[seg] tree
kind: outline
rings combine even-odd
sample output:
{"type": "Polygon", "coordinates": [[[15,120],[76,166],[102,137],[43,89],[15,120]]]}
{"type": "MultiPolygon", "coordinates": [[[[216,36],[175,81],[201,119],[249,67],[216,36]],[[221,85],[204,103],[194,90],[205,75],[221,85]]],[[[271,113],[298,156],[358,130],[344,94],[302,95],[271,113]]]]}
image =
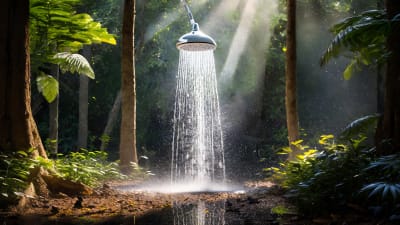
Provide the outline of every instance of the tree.
{"type": "MultiPolygon", "coordinates": [[[[86,76],[80,76],[79,89],[79,113],[78,144],[78,149],[87,147],[88,131],[88,108],[89,82],[89,78],[86,76]]],[[[90,46],[85,46],[82,51],[84,57],[86,58],[90,58],[91,56],[91,51],[90,46]]]]}
{"type": "Polygon", "coordinates": [[[400,9],[400,1],[396,0],[385,0],[385,6],[387,13],[387,19],[394,22],[390,33],[387,35],[386,46],[391,55],[388,56],[387,63],[384,97],[384,111],[382,120],[378,130],[377,136],[378,152],[384,155],[399,152],[400,146],[400,103],[399,99],[400,93],[400,63],[400,27],[399,23],[400,9]]]}
{"type": "Polygon", "coordinates": [[[289,155],[289,159],[293,159],[296,154],[296,149],[291,143],[299,139],[299,124],[297,108],[296,80],[296,0],[287,0],[287,25],[286,48],[286,71],[285,75],[286,83],[286,93],[285,97],[286,111],[286,117],[288,132],[288,138],[292,151],[289,155]]]}
{"type": "Polygon", "coordinates": [[[31,103],[30,94],[30,66],[29,43],[29,1],[25,0],[6,0],[0,9],[0,19],[2,22],[0,25],[0,112],[0,151],[4,152],[11,151],[26,150],[24,151],[32,150],[32,157],[38,156],[47,157],[37,129],[37,127],[32,115],[30,103],[31,103]]]}
{"type": "Polygon", "coordinates": [[[130,173],[130,164],[138,162],[136,147],[136,98],[135,75],[134,35],[135,19],[135,0],[125,0],[124,5],[123,19],[122,36],[122,64],[121,101],[122,101],[121,112],[120,143],[120,164],[122,172],[126,173],[130,173]]]}

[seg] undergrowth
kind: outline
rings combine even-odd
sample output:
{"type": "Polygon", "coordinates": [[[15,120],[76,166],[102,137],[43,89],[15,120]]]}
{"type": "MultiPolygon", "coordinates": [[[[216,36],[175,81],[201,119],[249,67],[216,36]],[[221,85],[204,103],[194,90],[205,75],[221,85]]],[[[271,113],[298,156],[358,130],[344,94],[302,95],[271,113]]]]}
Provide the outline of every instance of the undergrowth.
{"type": "Polygon", "coordinates": [[[37,157],[33,159],[29,157],[29,151],[18,151],[7,154],[1,153],[0,156],[0,206],[3,207],[15,201],[22,195],[29,179],[30,171],[36,167],[41,167],[62,178],[73,181],[82,183],[91,187],[94,187],[107,180],[119,180],[142,177],[146,176],[147,172],[142,170],[138,165],[132,164],[134,172],[128,176],[121,173],[119,169],[118,161],[112,162],[107,161],[108,154],[103,151],[90,151],[82,149],[78,152],[72,152],[66,155],[58,154],[57,159],[46,159],[41,157],[37,157]]]}
{"type": "MultiPolygon", "coordinates": [[[[292,143],[301,152],[295,160],[283,162],[279,167],[267,168],[274,180],[287,190],[287,195],[303,215],[314,216],[328,214],[333,212],[343,213],[362,208],[369,211],[371,215],[399,222],[400,216],[400,153],[384,156],[377,156],[375,148],[369,144],[363,130],[358,130],[354,133],[347,133],[345,137],[336,138],[332,135],[322,135],[315,147],[311,147],[300,141],[292,143]]],[[[282,149],[282,154],[286,154],[292,150],[289,147],[282,149]]]]}

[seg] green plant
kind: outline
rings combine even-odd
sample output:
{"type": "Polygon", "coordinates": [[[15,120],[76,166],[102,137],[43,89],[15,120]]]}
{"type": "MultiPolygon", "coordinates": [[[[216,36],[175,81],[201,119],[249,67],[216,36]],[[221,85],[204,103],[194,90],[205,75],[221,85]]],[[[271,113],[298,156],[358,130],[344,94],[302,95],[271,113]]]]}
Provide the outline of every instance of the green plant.
{"type": "Polygon", "coordinates": [[[281,216],[289,212],[290,212],[290,208],[289,210],[286,206],[280,205],[278,205],[272,208],[271,209],[271,213],[276,214],[279,216],[281,216]]]}
{"type": "Polygon", "coordinates": [[[336,35],[323,55],[320,60],[320,65],[323,66],[331,59],[340,55],[345,55],[346,51],[352,52],[349,57],[351,60],[344,71],[343,75],[345,79],[350,79],[354,72],[360,69],[360,65],[382,64],[387,58],[388,52],[385,46],[386,38],[393,26],[393,23],[398,23],[398,18],[390,22],[387,18],[386,10],[370,10],[361,13],[360,15],[349,17],[336,24],[331,28],[331,32],[336,35]]]}
{"type": "Polygon", "coordinates": [[[120,173],[117,162],[107,162],[107,153],[103,151],[89,151],[85,149],[82,149],[78,152],[72,152],[65,156],[59,154],[59,158],[55,161],[56,169],[60,176],[73,181],[77,181],[81,182],[90,186],[94,186],[101,181],[109,179],[123,179],[127,177],[120,173]]]}
{"type": "Polygon", "coordinates": [[[103,151],[89,151],[82,148],[80,152],[72,152],[67,155],[58,154],[58,158],[53,160],[41,157],[37,157],[32,160],[29,156],[29,152],[19,151],[8,154],[0,154],[0,208],[15,202],[19,198],[26,187],[32,168],[40,167],[50,172],[54,175],[73,181],[82,183],[93,187],[106,180],[114,180],[132,178],[145,177],[148,173],[135,164],[131,164],[135,172],[128,177],[120,172],[118,162],[109,162],[107,153],[103,151]]]}
{"type": "MultiPolygon", "coordinates": [[[[366,167],[373,156],[370,152],[364,151],[365,147],[362,143],[366,138],[354,139],[347,144],[339,143],[335,140],[333,135],[322,135],[318,142],[319,148],[311,148],[305,145],[300,141],[293,143],[303,153],[298,155],[296,160],[281,163],[281,168],[272,168],[274,178],[281,182],[282,186],[288,189],[288,195],[292,201],[296,204],[300,212],[309,215],[321,214],[346,208],[347,203],[353,202],[358,198],[357,191],[362,188],[364,180],[362,170],[366,167]]],[[[283,153],[289,152],[291,148],[284,148],[283,153]]]]}
{"type": "Polygon", "coordinates": [[[21,151],[17,151],[9,154],[0,154],[0,207],[3,207],[10,203],[15,202],[21,194],[24,189],[26,185],[26,181],[28,178],[30,169],[34,168],[34,161],[30,160],[28,156],[29,152],[21,151]]]}
{"type": "Polygon", "coordinates": [[[368,182],[363,186],[359,192],[362,195],[366,196],[367,202],[371,209],[373,209],[375,214],[380,214],[386,216],[400,216],[400,179],[399,181],[400,173],[400,154],[392,154],[394,155],[383,156],[371,162],[363,171],[368,178],[368,182]]]}

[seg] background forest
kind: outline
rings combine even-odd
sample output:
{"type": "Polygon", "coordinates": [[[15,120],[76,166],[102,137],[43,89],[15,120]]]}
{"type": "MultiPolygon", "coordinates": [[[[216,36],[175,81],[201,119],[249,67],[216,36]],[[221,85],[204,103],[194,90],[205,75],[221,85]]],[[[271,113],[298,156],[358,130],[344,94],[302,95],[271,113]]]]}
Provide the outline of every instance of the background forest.
{"type": "MultiPolygon", "coordinates": [[[[242,183],[248,180],[270,179],[278,184],[303,215],[327,215],[331,212],[349,212],[366,213],[395,222],[400,218],[399,150],[400,144],[398,90],[398,49],[400,6],[396,1],[368,0],[199,0],[189,2],[193,12],[203,31],[214,37],[218,45],[215,53],[227,177],[229,181],[242,183]],[[290,143],[292,123],[286,121],[290,116],[288,103],[288,62],[294,62],[288,55],[297,49],[295,94],[300,131],[299,140],[290,143]],[[296,21],[297,45],[291,45],[291,26],[296,21]],[[296,15],[290,13],[294,2],[296,15]],[[289,153],[289,158],[279,155],[289,153]]],[[[36,181],[30,177],[42,177],[48,185],[71,181],[96,186],[101,179],[138,178],[128,176],[131,168],[124,171],[125,161],[136,168],[140,175],[169,175],[174,112],[175,90],[179,54],[175,45],[178,38],[190,30],[186,13],[179,0],[170,1],[86,0],[29,0],[29,51],[25,30],[28,19],[22,18],[14,32],[9,23],[4,25],[12,34],[4,34],[6,54],[1,55],[5,69],[1,74],[1,101],[0,128],[1,199],[14,200],[27,198],[27,194],[19,192],[36,181]],[[130,121],[136,121],[136,130],[124,130],[125,110],[120,111],[126,92],[120,90],[126,85],[125,69],[130,58],[135,60],[133,77],[136,82],[136,111],[130,121]],[[125,31],[127,19],[134,28],[134,57],[127,57],[129,48],[121,45],[131,38],[132,31],[125,31]],[[47,154],[38,137],[34,121],[30,118],[29,99],[23,95],[22,89],[27,96],[32,91],[31,103],[32,112],[47,154]],[[15,59],[13,48],[29,56],[15,59]],[[134,147],[132,152],[123,148],[121,142],[134,147]],[[133,156],[133,160],[124,158],[121,150],[133,156]],[[126,136],[126,131],[134,144],[123,141],[126,136]],[[135,144],[137,149],[139,168],[136,163],[135,144]],[[136,22],[132,11],[136,6],[136,22]],[[32,149],[19,149],[28,146],[32,149]]],[[[13,3],[5,12],[9,13],[17,6],[13,3]]],[[[23,9],[19,13],[28,17],[28,11],[23,9]]]]}
{"type": "MultiPolygon", "coordinates": [[[[215,53],[217,70],[220,82],[219,89],[226,147],[228,172],[238,174],[234,169],[239,164],[244,177],[252,173],[254,164],[260,169],[276,157],[274,153],[287,143],[287,132],[285,126],[284,96],[285,12],[285,1],[228,1],[209,0],[191,1],[191,6],[203,30],[216,38],[218,47],[215,53]]],[[[332,36],[328,29],[336,22],[345,17],[377,7],[377,1],[356,1],[347,0],[335,1],[303,0],[298,2],[297,12],[298,30],[298,50],[301,54],[298,58],[298,106],[302,138],[308,140],[314,140],[324,133],[336,134],[350,122],[362,116],[377,112],[375,71],[363,68],[350,80],[344,80],[342,74],[349,59],[341,57],[323,67],[319,67],[319,59],[329,43],[332,36]]],[[[152,167],[157,166],[164,168],[169,161],[171,147],[173,111],[178,54],[174,44],[176,40],[190,29],[183,9],[178,1],[140,1],[136,3],[137,18],[135,35],[137,94],[137,146],[139,156],[148,156],[152,167]]],[[[88,90],[88,136],[86,145],[80,145],[78,139],[79,123],[79,76],[67,75],[58,76],[60,81],[59,112],[59,152],[64,153],[76,150],[80,147],[93,150],[102,148],[106,149],[112,159],[117,159],[119,139],[119,118],[113,121],[111,111],[115,103],[120,89],[121,34],[123,0],[102,0],[100,1],[79,1],[78,12],[83,11],[91,15],[95,21],[99,21],[116,38],[116,45],[96,44],[85,47],[90,49],[89,61],[96,75],[95,80],[90,80],[88,90]],[[112,124],[104,134],[108,120],[112,124]]],[[[50,106],[37,91],[36,83],[32,82],[33,98],[32,103],[34,115],[39,127],[41,137],[50,144],[49,116],[50,106]]],[[[32,47],[32,67],[36,68],[41,60],[37,48],[32,47]]],[[[42,39],[41,33],[31,32],[32,46],[42,39]]]]}

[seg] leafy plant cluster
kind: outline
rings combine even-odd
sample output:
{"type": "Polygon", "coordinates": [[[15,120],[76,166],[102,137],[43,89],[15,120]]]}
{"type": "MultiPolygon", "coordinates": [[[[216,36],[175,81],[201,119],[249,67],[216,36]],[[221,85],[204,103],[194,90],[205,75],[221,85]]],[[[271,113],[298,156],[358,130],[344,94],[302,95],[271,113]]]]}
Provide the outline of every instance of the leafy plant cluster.
{"type": "MultiPolygon", "coordinates": [[[[40,157],[32,159],[28,156],[29,152],[20,151],[9,154],[0,154],[0,201],[6,205],[16,200],[19,196],[23,195],[22,191],[26,188],[26,185],[29,180],[30,172],[33,168],[41,167],[51,172],[56,176],[69,180],[82,183],[92,187],[96,186],[103,181],[112,179],[115,180],[133,178],[131,177],[145,176],[145,172],[135,164],[131,164],[135,172],[128,176],[121,173],[119,170],[118,162],[111,162],[107,161],[108,154],[103,151],[90,151],[83,149],[79,152],[72,152],[67,155],[58,154],[58,159],[47,159],[40,157]]],[[[0,204],[0,207],[5,205],[0,204]]]]}
{"type": "Polygon", "coordinates": [[[387,37],[393,29],[398,29],[399,23],[399,16],[397,16],[391,20],[387,20],[387,12],[384,10],[369,10],[361,13],[361,14],[346,18],[333,26],[330,30],[335,36],[331,42],[328,48],[324,53],[320,60],[320,65],[322,66],[328,63],[333,58],[344,55],[351,59],[343,73],[344,78],[348,80],[355,72],[360,70],[362,65],[368,66],[371,65],[379,65],[385,62],[390,53],[386,48],[386,43],[387,37]]]}
{"type": "MultiPolygon", "coordinates": [[[[366,137],[362,135],[345,140],[341,138],[336,138],[332,135],[322,135],[318,142],[318,147],[312,148],[304,144],[300,141],[293,143],[298,149],[302,150],[302,154],[298,155],[296,160],[281,163],[280,168],[270,168],[266,169],[273,172],[272,177],[280,182],[282,186],[288,190],[288,196],[297,206],[300,212],[309,215],[319,215],[331,212],[339,212],[366,207],[371,211],[373,215],[389,218],[394,220],[399,218],[400,212],[400,162],[400,154],[377,157],[374,147],[369,147],[366,143],[366,137]]],[[[287,153],[291,151],[289,147],[283,149],[283,153],[287,153]]]]}
{"type": "Polygon", "coordinates": [[[10,154],[0,154],[0,207],[3,207],[9,203],[15,201],[21,193],[25,187],[29,176],[29,172],[34,166],[33,161],[27,158],[27,153],[23,151],[18,151],[10,154]]]}

